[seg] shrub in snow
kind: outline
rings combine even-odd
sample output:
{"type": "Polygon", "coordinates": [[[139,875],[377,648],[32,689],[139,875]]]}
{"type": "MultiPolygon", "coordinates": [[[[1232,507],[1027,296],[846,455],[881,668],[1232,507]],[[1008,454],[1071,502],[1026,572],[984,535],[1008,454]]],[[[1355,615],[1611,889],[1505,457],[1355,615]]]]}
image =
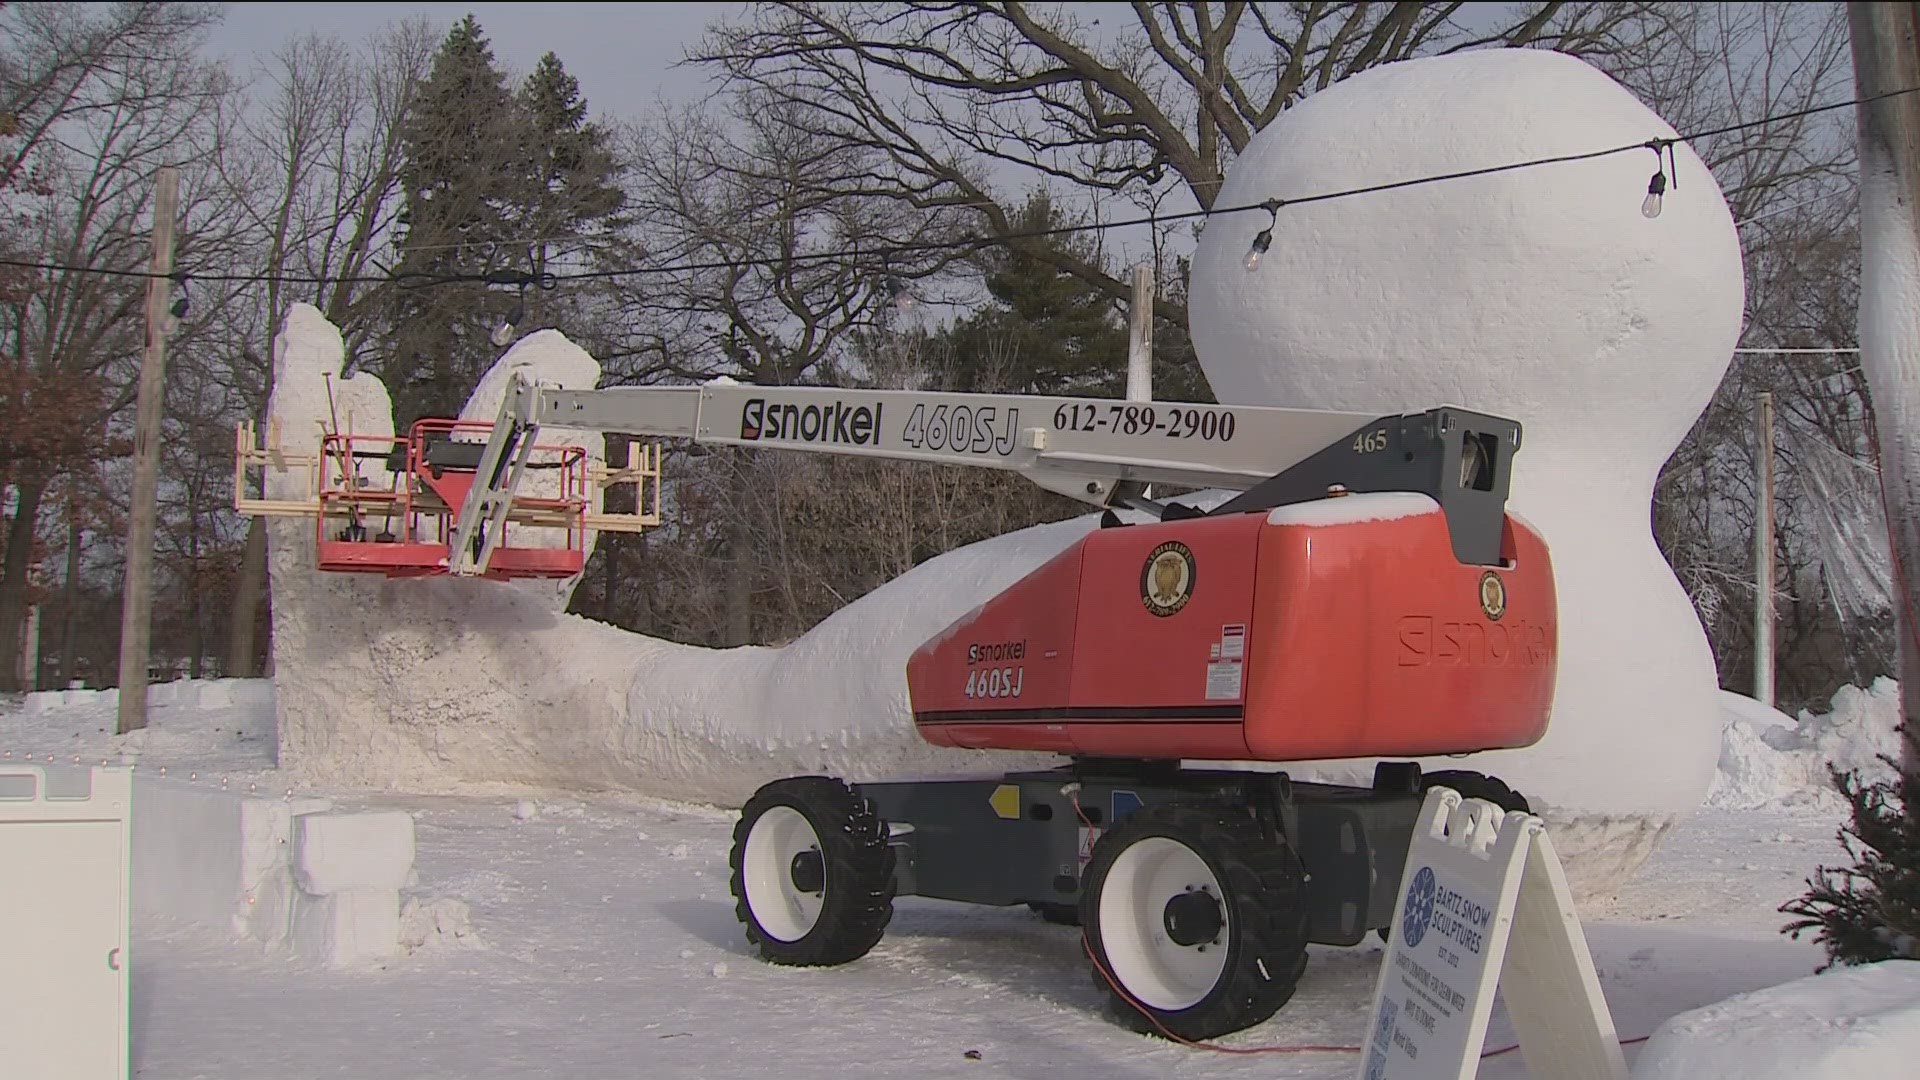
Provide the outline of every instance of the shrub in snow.
{"type": "MultiPolygon", "coordinates": [[[[1855,865],[1845,868],[1820,867],[1808,882],[1809,892],[1779,909],[1799,918],[1782,929],[1794,936],[1811,929],[1833,964],[1862,964],[1897,958],[1920,959],[1920,776],[1901,775],[1891,755],[1881,755],[1881,762],[1892,771],[1892,778],[1866,782],[1857,769],[1831,769],[1832,781],[1851,807],[1852,824],[1841,831],[1841,840],[1855,865]]],[[[1896,729],[1903,739],[1920,749],[1920,737],[1902,724],[1896,729]]]]}

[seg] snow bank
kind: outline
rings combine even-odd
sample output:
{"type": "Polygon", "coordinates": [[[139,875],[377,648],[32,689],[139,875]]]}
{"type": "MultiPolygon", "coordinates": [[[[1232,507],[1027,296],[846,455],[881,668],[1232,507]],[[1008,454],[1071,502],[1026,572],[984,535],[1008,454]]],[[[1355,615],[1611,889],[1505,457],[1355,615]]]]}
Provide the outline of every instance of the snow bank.
{"type": "MultiPolygon", "coordinates": [[[[297,796],[250,751],[235,754],[230,747],[247,735],[256,745],[270,734],[273,694],[262,679],[177,683],[150,712],[149,728],[126,737],[110,736],[115,705],[113,692],[72,692],[35,712],[0,717],[4,761],[42,768],[54,789],[85,787],[85,768],[65,762],[114,756],[134,767],[131,858],[133,915],[166,926],[194,927],[272,951],[288,950],[331,966],[352,966],[408,948],[401,936],[402,891],[416,884],[413,818],[403,811],[338,813],[329,799],[297,796]],[[49,745],[85,750],[77,756],[47,751],[49,745]]],[[[422,943],[470,943],[459,912],[444,903],[428,921],[422,943]]]]}
{"type": "Polygon", "coordinates": [[[1867,781],[1892,779],[1893,771],[1879,756],[1899,757],[1900,692],[1897,682],[1882,676],[1869,688],[1843,687],[1832,697],[1830,711],[1818,715],[1804,710],[1796,721],[1738,694],[1722,693],[1724,726],[1718,770],[1707,795],[1707,805],[1731,809],[1747,809],[1769,805],[1809,805],[1832,809],[1839,801],[1828,776],[1829,765],[1844,771],[1859,770],[1867,781]]]}
{"type": "MultiPolygon", "coordinates": [[[[1616,840],[1634,817],[1650,831],[1697,806],[1713,775],[1719,742],[1713,656],[1690,603],[1652,541],[1648,508],[1656,472],[1714,393],[1740,331],[1743,291],[1740,250],[1730,214],[1704,163],[1677,143],[1679,177],[1656,220],[1640,216],[1654,155],[1642,151],[1282,208],[1273,222],[1272,245],[1253,273],[1241,261],[1270,216],[1261,209],[1209,218],[1193,262],[1192,331],[1200,362],[1220,402],[1384,412],[1451,404],[1511,417],[1526,425],[1508,504],[1538,527],[1553,553],[1562,634],[1553,723],[1539,745],[1448,764],[1492,772],[1616,840]]],[[[1641,142],[1674,130],[1608,76],[1575,58],[1540,50],[1481,50],[1379,66],[1308,97],[1255,136],[1228,173],[1218,204],[1229,207],[1641,142]]]]}
{"type": "Polygon", "coordinates": [[[1839,969],[1747,994],[1670,1018],[1656,1030],[1634,1063],[1634,1080],[1846,1080],[1913,1075],[1915,1059],[1920,1057],[1920,962],[1899,960],[1839,969]]]}
{"type": "MultiPolygon", "coordinates": [[[[151,708],[170,706],[196,710],[271,705],[272,689],[270,681],[255,679],[186,679],[149,685],[146,700],[151,708]]],[[[21,710],[30,716],[68,709],[85,709],[118,710],[118,688],[76,689],[32,692],[24,696],[21,710]]]]}
{"type": "Polygon", "coordinates": [[[135,773],[132,847],[134,912],[138,915],[199,926],[273,945],[284,939],[284,927],[277,924],[288,898],[288,846],[295,818],[331,809],[327,800],[250,797],[135,773]]]}
{"type": "Polygon", "coordinates": [[[400,890],[413,876],[413,821],[406,813],[340,814],[325,799],[246,796],[174,780],[136,775],[132,847],[134,912],[140,917],[204,928],[272,950],[284,949],[328,966],[345,967],[392,955],[400,950],[400,890]]]}
{"type": "Polygon", "coordinates": [[[18,711],[0,718],[0,760],[23,761],[29,752],[41,760],[72,763],[75,756],[86,762],[114,761],[152,767],[184,766],[181,776],[194,769],[208,775],[254,776],[274,769],[273,682],[262,679],[227,679],[219,680],[182,680],[149,687],[148,727],[124,736],[116,735],[118,689],[50,691],[26,695],[18,711]]]}

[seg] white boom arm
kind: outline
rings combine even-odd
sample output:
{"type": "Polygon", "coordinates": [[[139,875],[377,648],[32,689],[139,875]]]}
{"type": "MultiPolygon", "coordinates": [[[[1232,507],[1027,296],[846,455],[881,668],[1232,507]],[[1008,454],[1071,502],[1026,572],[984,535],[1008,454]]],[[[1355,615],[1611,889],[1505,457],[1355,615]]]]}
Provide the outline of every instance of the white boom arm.
{"type": "Polygon", "coordinates": [[[1380,418],[1380,414],[1063,397],[755,386],[721,381],[698,386],[570,390],[541,386],[515,376],[451,538],[448,569],[463,576],[484,573],[541,426],[687,439],[704,444],[753,446],[1003,469],[1019,472],[1043,488],[1099,506],[1111,504],[1121,483],[1158,483],[1245,491],[1380,418]]]}

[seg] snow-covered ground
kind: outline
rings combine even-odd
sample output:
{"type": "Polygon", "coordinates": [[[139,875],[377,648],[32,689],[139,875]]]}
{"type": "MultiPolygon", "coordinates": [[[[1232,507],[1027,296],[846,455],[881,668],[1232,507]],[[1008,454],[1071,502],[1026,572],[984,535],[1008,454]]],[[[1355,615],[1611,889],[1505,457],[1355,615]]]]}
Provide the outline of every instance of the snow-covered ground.
{"type": "MultiPolygon", "coordinates": [[[[118,761],[138,747],[138,768],[214,787],[327,794],[344,808],[402,808],[417,818],[417,900],[457,899],[470,907],[472,936],[435,942],[364,970],[332,971],[205,932],[136,924],[132,972],[135,1075],[148,1078],[629,1076],[1053,1075],[1074,1067],[1104,1076],[1351,1076],[1355,1056],[1336,1052],[1230,1056],[1135,1036],[1109,1022],[1074,932],[1027,913],[904,898],[886,939],[868,958],[839,970],[771,968],[750,956],[727,890],[726,861],[732,814],[724,809],[636,799],[585,799],[526,792],[427,797],[312,787],[273,769],[272,716],[264,684],[227,684],[168,690],[144,736],[114,738],[111,694],[0,703],[0,760],[118,761]]],[[[1822,961],[1817,947],[1780,936],[1778,905],[1798,894],[1815,865],[1840,862],[1838,807],[1819,799],[1736,809],[1707,808],[1677,829],[1636,879],[1582,913],[1621,1035],[1645,1036],[1670,1015],[1808,974],[1822,961]]],[[[1358,1045],[1381,948],[1316,948],[1297,996],[1272,1021],[1226,1040],[1232,1046],[1358,1045]]],[[[1862,714],[1818,720],[1819,731],[1867,727],[1879,693],[1846,697],[1862,714]]],[[[1488,1059],[1483,1077],[1526,1076],[1517,1053],[1488,1059]]],[[[1509,1043],[1504,1018],[1496,1012],[1490,1047],[1509,1043]]]]}

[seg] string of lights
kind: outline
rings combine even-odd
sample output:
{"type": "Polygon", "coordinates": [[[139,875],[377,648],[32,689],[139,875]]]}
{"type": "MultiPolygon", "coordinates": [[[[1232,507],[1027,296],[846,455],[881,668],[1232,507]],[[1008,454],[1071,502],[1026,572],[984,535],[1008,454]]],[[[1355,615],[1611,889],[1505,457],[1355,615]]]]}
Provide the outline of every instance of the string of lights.
{"type": "MultiPolygon", "coordinates": [[[[897,242],[870,248],[853,247],[762,257],[537,274],[518,270],[498,270],[480,274],[432,274],[412,271],[374,275],[325,276],[188,270],[167,274],[178,284],[189,280],[236,284],[386,284],[401,288],[422,288],[453,284],[482,284],[554,290],[562,282],[657,276],[863,258],[885,263],[905,255],[978,251],[1013,242],[1141,226],[1150,227],[1264,209],[1269,215],[1268,227],[1257,233],[1243,264],[1252,272],[1270,246],[1281,209],[1552,165],[1587,161],[1635,151],[1653,151],[1658,159],[1640,209],[1648,219],[1660,215],[1664,195],[1677,181],[1674,145],[1860,106],[1920,91],[1918,86],[1800,109],[1718,127],[1580,153],[1557,155],[1288,198],[1271,198],[1255,203],[1046,227],[951,239],[897,242]]],[[[41,272],[90,274],[143,280],[157,276],[149,271],[0,258],[0,266],[41,272]]]]}

